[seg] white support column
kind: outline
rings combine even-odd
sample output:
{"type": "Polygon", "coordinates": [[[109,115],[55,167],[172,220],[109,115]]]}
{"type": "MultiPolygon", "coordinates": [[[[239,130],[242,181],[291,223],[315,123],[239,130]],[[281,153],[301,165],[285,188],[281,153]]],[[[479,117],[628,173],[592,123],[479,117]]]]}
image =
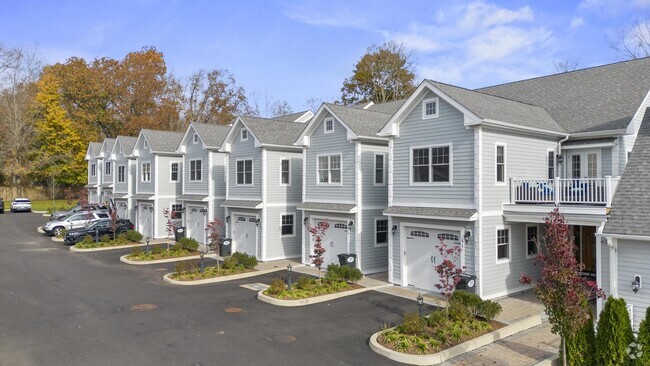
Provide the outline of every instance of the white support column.
{"type": "Polygon", "coordinates": [[[610,295],[618,299],[618,265],[617,252],[618,246],[617,239],[608,237],[607,242],[609,247],[610,265],[609,273],[610,275],[610,295]]]}
{"type": "Polygon", "coordinates": [[[606,206],[607,208],[611,208],[612,201],[613,195],[612,176],[606,176],[606,206]]]}

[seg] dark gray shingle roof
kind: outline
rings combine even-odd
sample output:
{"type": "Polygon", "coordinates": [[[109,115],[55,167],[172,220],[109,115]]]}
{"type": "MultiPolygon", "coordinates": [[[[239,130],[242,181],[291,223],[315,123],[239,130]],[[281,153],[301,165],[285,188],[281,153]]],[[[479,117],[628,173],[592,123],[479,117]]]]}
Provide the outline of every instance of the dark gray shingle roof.
{"type": "Polygon", "coordinates": [[[263,144],[286,146],[293,146],[294,141],[298,138],[307,124],[303,123],[283,121],[279,120],[248,116],[241,116],[242,121],[246,124],[254,136],[263,144]]]}
{"type": "Polygon", "coordinates": [[[359,109],[363,109],[378,112],[394,114],[402,105],[407,99],[402,99],[394,101],[374,104],[367,108],[363,108],[370,103],[364,103],[351,106],[350,107],[359,109]]]}
{"type": "Polygon", "coordinates": [[[123,150],[125,155],[129,155],[132,154],[134,146],[137,141],[137,137],[127,136],[118,136],[116,139],[120,144],[123,150]]]}
{"type": "Polygon", "coordinates": [[[98,156],[101,150],[102,143],[98,142],[91,142],[89,147],[90,149],[91,154],[94,156],[98,156]]]}
{"type": "Polygon", "coordinates": [[[116,139],[114,138],[105,138],[104,143],[107,147],[106,151],[110,152],[112,149],[115,143],[116,139]]]}
{"type": "Polygon", "coordinates": [[[230,126],[225,125],[221,125],[201,123],[192,123],[191,125],[195,130],[206,145],[210,148],[219,148],[222,144],[230,129],[230,126]]]}
{"type": "Polygon", "coordinates": [[[650,236],[650,196],[648,189],[650,182],[650,108],[647,108],[627,165],[619,183],[613,200],[610,215],[604,229],[604,234],[618,234],[629,235],[650,236]]]}
{"type": "Polygon", "coordinates": [[[327,107],[355,133],[359,136],[376,137],[379,131],[390,119],[394,115],[390,113],[384,113],[370,110],[344,106],[335,104],[326,103],[327,107]]]}
{"type": "Polygon", "coordinates": [[[558,132],[564,132],[564,129],[553,119],[549,113],[541,107],[487,94],[434,81],[429,81],[446,94],[481,118],[488,119],[534,128],[558,132]]]}
{"type": "Polygon", "coordinates": [[[184,134],[180,132],[164,131],[144,129],[141,131],[154,152],[175,152],[178,146],[184,135],[184,134]]]}
{"type": "Polygon", "coordinates": [[[299,118],[301,117],[306,113],[310,111],[306,110],[281,116],[275,117],[273,119],[284,121],[289,121],[294,122],[299,118]]]}
{"type": "Polygon", "coordinates": [[[332,212],[349,213],[358,206],[354,204],[327,203],[315,202],[303,202],[297,206],[298,209],[305,210],[332,212]]]}
{"type": "Polygon", "coordinates": [[[621,129],[626,128],[634,114],[650,89],[650,57],[633,60],[579,70],[483,88],[476,90],[481,92],[543,107],[561,127],[570,133],[621,129]]]}
{"type": "Polygon", "coordinates": [[[390,206],[382,212],[385,214],[406,215],[412,216],[433,217],[445,217],[469,220],[477,211],[474,209],[466,209],[422,207],[390,206]]]}
{"type": "Polygon", "coordinates": [[[240,200],[226,200],[221,203],[222,208],[223,207],[227,207],[246,208],[250,208],[252,209],[259,208],[262,203],[262,201],[240,200]]]}

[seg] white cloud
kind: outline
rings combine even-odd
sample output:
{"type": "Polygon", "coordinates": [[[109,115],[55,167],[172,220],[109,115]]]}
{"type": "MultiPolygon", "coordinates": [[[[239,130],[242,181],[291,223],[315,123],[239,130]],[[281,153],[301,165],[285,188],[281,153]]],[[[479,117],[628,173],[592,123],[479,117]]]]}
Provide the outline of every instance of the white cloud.
{"type": "Polygon", "coordinates": [[[285,9],[285,15],[291,19],[308,25],[322,27],[340,27],[345,28],[349,27],[358,28],[362,28],[367,27],[367,21],[359,13],[353,12],[343,7],[330,7],[325,11],[321,11],[321,9],[311,9],[304,6],[299,6],[285,9]]]}
{"type": "Polygon", "coordinates": [[[534,18],[533,12],[529,6],[525,6],[515,10],[500,8],[494,5],[478,1],[470,4],[466,7],[465,14],[459,25],[463,28],[468,29],[476,29],[477,27],[486,28],[494,26],[509,24],[515,22],[532,22],[534,18]]]}
{"type": "Polygon", "coordinates": [[[391,40],[398,43],[402,43],[408,48],[415,51],[427,53],[439,50],[441,49],[441,44],[437,37],[434,36],[434,30],[427,26],[423,26],[417,23],[412,23],[409,27],[408,31],[406,32],[380,31],[387,40],[391,40]]]}
{"type": "Polygon", "coordinates": [[[482,61],[486,60],[495,61],[505,60],[515,54],[529,51],[544,44],[551,36],[551,32],[543,28],[537,29],[526,30],[519,28],[502,26],[496,27],[471,39],[467,42],[469,57],[475,61],[482,61]]]}
{"type": "Polygon", "coordinates": [[[575,17],[571,20],[570,27],[571,29],[575,29],[584,25],[585,23],[584,19],[581,17],[575,17]]]}

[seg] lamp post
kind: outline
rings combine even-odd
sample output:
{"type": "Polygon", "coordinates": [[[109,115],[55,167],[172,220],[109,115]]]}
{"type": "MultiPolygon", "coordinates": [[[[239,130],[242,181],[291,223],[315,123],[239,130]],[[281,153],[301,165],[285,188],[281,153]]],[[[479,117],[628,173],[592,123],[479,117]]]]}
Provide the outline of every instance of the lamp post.
{"type": "Polygon", "coordinates": [[[290,262],[289,263],[287,267],[288,273],[288,277],[287,290],[290,291],[292,290],[292,280],[291,276],[292,272],[292,266],[290,262]]]}
{"type": "Polygon", "coordinates": [[[204,252],[205,251],[201,250],[199,256],[200,254],[200,273],[203,273],[204,271],[204,264],[203,260],[204,256],[204,252]]]}
{"type": "Polygon", "coordinates": [[[149,246],[150,242],[150,240],[151,239],[148,235],[146,238],[146,253],[149,254],[150,252],[149,246]]]}
{"type": "Polygon", "coordinates": [[[419,315],[421,317],[422,317],[422,313],[423,301],[424,300],[420,293],[419,293],[417,298],[416,299],[418,307],[419,315]]]}

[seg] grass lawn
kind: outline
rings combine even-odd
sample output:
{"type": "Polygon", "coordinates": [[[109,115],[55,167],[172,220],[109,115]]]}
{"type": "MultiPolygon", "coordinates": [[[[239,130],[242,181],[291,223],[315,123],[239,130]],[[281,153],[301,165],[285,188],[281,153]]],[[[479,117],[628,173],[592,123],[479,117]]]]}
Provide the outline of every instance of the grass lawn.
{"type": "MultiPolygon", "coordinates": [[[[48,200],[37,200],[35,201],[31,201],[32,205],[32,211],[46,211],[50,212],[69,209],[75,205],[75,203],[68,205],[66,200],[54,200],[56,201],[48,200]],[[53,206],[55,208],[53,211],[53,206]]],[[[9,211],[12,199],[5,199],[4,204],[5,211],[9,211]]]]}

